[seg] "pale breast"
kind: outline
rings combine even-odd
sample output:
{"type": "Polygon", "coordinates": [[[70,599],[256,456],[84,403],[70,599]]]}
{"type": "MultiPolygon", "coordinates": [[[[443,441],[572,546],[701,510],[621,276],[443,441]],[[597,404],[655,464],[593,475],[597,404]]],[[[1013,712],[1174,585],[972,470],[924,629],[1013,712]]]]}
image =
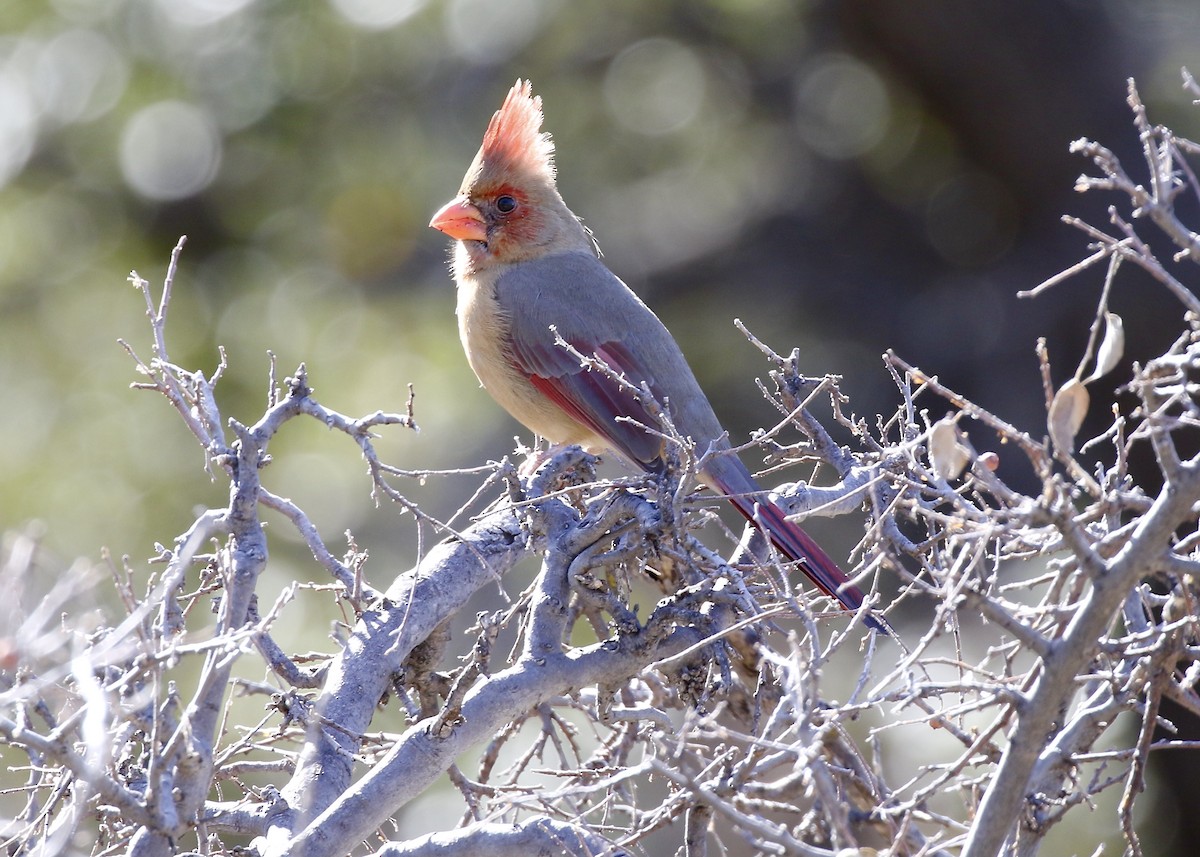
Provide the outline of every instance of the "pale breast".
{"type": "Polygon", "coordinates": [[[579,444],[592,451],[601,452],[605,445],[594,433],[574,420],[537,390],[524,375],[514,367],[508,352],[509,325],[495,297],[494,277],[463,277],[458,280],[457,312],[460,337],[470,365],[484,389],[512,416],[537,434],[555,443],[579,444]]]}

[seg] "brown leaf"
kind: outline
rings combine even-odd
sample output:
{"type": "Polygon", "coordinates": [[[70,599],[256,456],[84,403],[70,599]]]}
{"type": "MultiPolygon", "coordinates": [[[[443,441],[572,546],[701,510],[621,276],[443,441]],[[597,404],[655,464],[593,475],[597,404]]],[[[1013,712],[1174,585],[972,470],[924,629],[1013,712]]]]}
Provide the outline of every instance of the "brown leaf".
{"type": "Polygon", "coordinates": [[[1048,424],[1051,439],[1055,446],[1063,452],[1070,453],[1074,451],[1074,440],[1081,427],[1089,405],[1090,397],[1083,382],[1072,378],[1058,390],[1053,399],[1049,409],[1048,424]]]}
{"type": "Polygon", "coordinates": [[[929,457],[934,470],[941,478],[948,480],[956,478],[962,471],[970,459],[969,451],[959,442],[959,432],[955,420],[949,416],[939,421],[932,427],[929,437],[929,457]]]}
{"type": "Polygon", "coordinates": [[[1105,311],[1105,333],[1096,358],[1096,365],[1093,371],[1082,383],[1089,383],[1113,370],[1123,355],[1125,340],[1122,319],[1118,314],[1105,311]]]}

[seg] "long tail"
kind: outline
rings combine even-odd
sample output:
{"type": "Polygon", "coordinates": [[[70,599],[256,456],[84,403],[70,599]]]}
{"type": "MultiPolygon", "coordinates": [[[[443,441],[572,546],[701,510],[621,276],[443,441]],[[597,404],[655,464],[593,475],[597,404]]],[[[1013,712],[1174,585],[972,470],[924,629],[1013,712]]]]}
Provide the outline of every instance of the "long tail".
{"type": "MultiPolygon", "coordinates": [[[[848,610],[859,610],[865,596],[819,545],[796,524],[790,521],[779,507],[769,501],[742,463],[731,456],[724,456],[711,463],[705,474],[715,488],[722,492],[746,519],[768,537],[773,545],[790,560],[798,562],[806,575],[822,592],[838,601],[848,610]]],[[[864,618],[866,626],[890,635],[891,631],[885,623],[868,613],[864,618]]]]}

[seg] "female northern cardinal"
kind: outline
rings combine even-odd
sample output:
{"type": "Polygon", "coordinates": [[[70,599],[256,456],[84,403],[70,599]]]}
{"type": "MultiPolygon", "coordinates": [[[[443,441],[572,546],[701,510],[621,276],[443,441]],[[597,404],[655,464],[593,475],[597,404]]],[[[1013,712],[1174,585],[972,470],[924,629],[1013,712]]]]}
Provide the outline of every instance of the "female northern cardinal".
{"type": "MultiPolygon", "coordinates": [[[[604,372],[585,370],[578,358],[556,343],[555,332],[586,357],[594,355],[639,389],[644,382],[682,435],[691,437],[699,451],[729,449],[723,430],[673,337],[652,311],[600,261],[589,233],[565,204],[556,187],[552,139],[542,131],[541,99],[532,95],[530,82],[518,80],[490,121],[480,149],[465,176],[457,196],[434,215],[429,225],[456,239],[453,269],[458,289],[457,312],[461,339],[469,362],[483,387],[522,424],[554,443],[580,445],[591,451],[612,450],[645,471],[659,471],[664,464],[664,437],[640,427],[659,425],[637,395],[604,372]]],[[[739,459],[731,453],[709,456],[698,478],[731,501],[789,560],[798,561],[815,585],[851,610],[861,607],[863,595],[831,558],[768,498],[739,459]]],[[[884,631],[883,623],[866,615],[868,626],[884,631]]]]}

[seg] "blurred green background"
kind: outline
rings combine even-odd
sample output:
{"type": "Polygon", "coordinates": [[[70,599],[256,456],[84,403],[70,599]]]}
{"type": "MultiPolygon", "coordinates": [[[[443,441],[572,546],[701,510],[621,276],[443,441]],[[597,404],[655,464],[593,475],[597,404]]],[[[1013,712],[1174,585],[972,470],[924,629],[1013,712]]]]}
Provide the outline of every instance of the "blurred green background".
{"type": "MultiPolygon", "coordinates": [[[[163,400],[127,387],[137,377],[117,338],[151,356],[142,297],[124,280],[131,268],[158,284],[178,235],[189,235],[167,330],[174,363],[212,373],[223,344],[230,364],[217,392],[225,416],[254,421],[265,403],[269,349],[284,375],[304,360],[321,402],[348,415],[403,408],[408,382],[415,384],[419,436],[396,430],[381,443],[390,463],[407,468],[467,467],[506,455],[520,430],[478,389],[457,344],[446,240],[424,224],[454,193],[490,116],[517,75],[532,78],[557,144],[562,194],[596,233],[609,265],[647,299],[674,331],[735,440],[776,420],[751,383],[767,367],[731,326],[735,316],[780,351],[799,346],[805,372],[842,374],[856,414],[890,412],[896,398],[878,357],[888,347],[1035,434],[1045,421],[1033,339],[1047,335],[1061,381],[1082,352],[1102,275],[1098,272],[1031,302],[1014,296],[1085,255],[1085,239],[1057,220],[1066,211],[1103,223],[1108,199],[1074,196],[1073,179],[1089,165],[1066,150],[1081,135],[1103,141],[1134,166],[1139,148],[1125,104],[1125,78],[1136,75],[1154,120],[1197,138],[1200,116],[1178,84],[1180,65],[1200,66],[1200,17],[1192,0],[1012,0],[1002,3],[920,0],[621,2],[546,0],[56,0],[7,3],[0,11],[0,530],[39,524],[54,567],[110,549],[137,567],[191,523],[197,506],[223,504],[226,485],[203,474],[201,452],[163,400]]],[[[308,423],[289,425],[275,445],[266,485],[305,507],[338,554],[348,527],[373,554],[368,571],[379,585],[412,561],[416,534],[392,509],[375,510],[355,447],[308,423]]],[[[1128,359],[1146,360],[1176,335],[1180,310],[1154,286],[1131,276],[1112,298],[1129,331],[1128,359]]],[[[447,516],[474,491],[475,476],[402,486],[434,515],[447,516]]],[[[317,575],[281,521],[273,522],[274,582],[317,575]]],[[[856,538],[852,521],[839,549],[844,556],[856,538]]]]}

